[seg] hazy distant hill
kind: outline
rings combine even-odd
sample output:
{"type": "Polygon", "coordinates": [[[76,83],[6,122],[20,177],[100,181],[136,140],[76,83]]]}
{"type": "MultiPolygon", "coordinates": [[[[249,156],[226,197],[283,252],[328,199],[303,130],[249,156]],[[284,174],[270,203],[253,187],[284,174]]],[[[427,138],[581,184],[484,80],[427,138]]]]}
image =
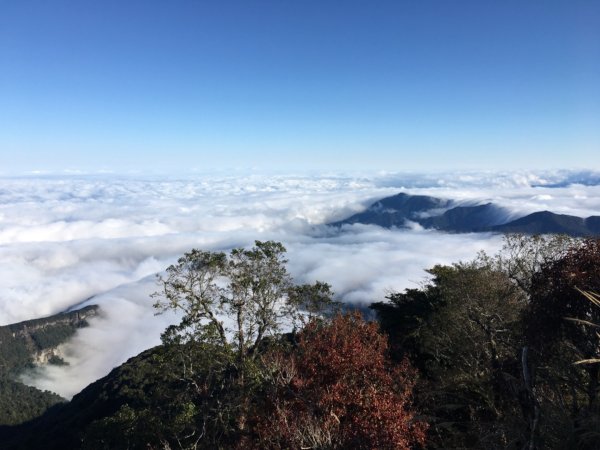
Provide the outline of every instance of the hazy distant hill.
{"type": "Polygon", "coordinates": [[[592,216],[588,218],[583,218],[567,215],[557,214],[547,211],[543,211],[531,214],[502,225],[493,227],[493,231],[508,232],[514,232],[530,234],[548,234],[552,233],[559,234],[565,234],[573,236],[593,236],[600,235],[600,216],[592,216]]]}
{"type": "Polygon", "coordinates": [[[537,212],[512,220],[508,220],[509,215],[507,211],[492,203],[473,205],[457,205],[451,200],[419,195],[413,196],[401,193],[375,202],[364,211],[341,221],[331,223],[332,227],[357,223],[378,225],[387,228],[409,228],[411,221],[424,227],[453,233],[490,231],[507,233],[514,232],[529,234],[560,233],[580,237],[600,235],[600,216],[592,216],[587,218],[558,214],[547,211],[537,212]]]}

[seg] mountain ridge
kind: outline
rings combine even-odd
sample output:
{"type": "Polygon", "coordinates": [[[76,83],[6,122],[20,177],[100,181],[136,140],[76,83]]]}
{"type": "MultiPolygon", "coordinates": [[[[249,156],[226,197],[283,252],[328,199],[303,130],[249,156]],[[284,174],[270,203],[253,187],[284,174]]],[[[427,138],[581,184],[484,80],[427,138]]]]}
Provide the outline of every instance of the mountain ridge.
{"type": "Polygon", "coordinates": [[[8,325],[0,326],[0,426],[15,425],[35,418],[51,407],[65,401],[58,395],[49,391],[43,391],[34,387],[26,385],[18,378],[23,372],[36,366],[48,364],[61,365],[67,364],[62,358],[60,345],[68,341],[75,333],[77,329],[88,326],[87,319],[98,314],[99,307],[95,305],[90,305],[85,307],[56,314],[52,316],[24,321],[8,325]]]}
{"type": "Polygon", "coordinates": [[[547,211],[539,211],[516,218],[511,218],[507,210],[491,202],[480,204],[464,205],[451,200],[428,196],[401,193],[378,200],[370,205],[366,210],[339,221],[327,224],[336,227],[356,223],[377,225],[386,228],[411,229],[410,222],[416,223],[424,228],[453,233],[482,232],[516,233],[529,234],[565,234],[575,237],[591,237],[600,235],[600,216],[590,216],[586,218],[547,211]]]}

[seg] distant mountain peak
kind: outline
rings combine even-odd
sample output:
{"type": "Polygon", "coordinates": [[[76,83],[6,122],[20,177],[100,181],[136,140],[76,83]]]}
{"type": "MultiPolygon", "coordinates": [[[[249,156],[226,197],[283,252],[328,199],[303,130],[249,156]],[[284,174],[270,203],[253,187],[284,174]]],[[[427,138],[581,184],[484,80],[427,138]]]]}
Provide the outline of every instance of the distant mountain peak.
{"type": "Polygon", "coordinates": [[[451,200],[422,195],[412,195],[402,192],[395,195],[378,200],[371,205],[364,211],[329,225],[339,227],[343,225],[356,223],[377,225],[386,228],[409,228],[408,222],[416,223],[426,228],[455,233],[470,232],[496,232],[509,233],[514,232],[528,234],[566,234],[579,237],[600,235],[600,216],[593,216],[586,218],[555,213],[546,210],[537,212],[514,219],[506,209],[489,202],[481,204],[458,204],[451,200]]]}
{"type": "Polygon", "coordinates": [[[356,223],[375,224],[386,228],[395,227],[406,227],[406,221],[418,222],[421,213],[442,208],[446,208],[452,203],[448,200],[422,195],[411,195],[404,193],[400,193],[393,196],[384,198],[375,202],[364,211],[341,221],[335,222],[329,225],[339,226],[356,223]]]}

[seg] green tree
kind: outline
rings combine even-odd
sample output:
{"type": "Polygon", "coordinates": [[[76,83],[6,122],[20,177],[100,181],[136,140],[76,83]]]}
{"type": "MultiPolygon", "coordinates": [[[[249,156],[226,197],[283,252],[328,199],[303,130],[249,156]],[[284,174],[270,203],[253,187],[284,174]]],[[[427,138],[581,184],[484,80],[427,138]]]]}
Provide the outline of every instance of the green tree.
{"type": "Polygon", "coordinates": [[[252,249],[235,248],[229,254],[196,250],[189,252],[168,268],[166,277],[159,276],[161,290],[152,295],[157,299],[155,307],[162,311],[172,309],[183,311],[181,323],[170,328],[164,336],[168,342],[175,339],[179,342],[196,341],[216,342],[224,346],[233,346],[239,363],[243,364],[248,358],[253,358],[257,349],[266,339],[281,332],[284,326],[292,327],[302,321],[305,317],[323,312],[334,305],[330,288],[326,283],[318,282],[312,285],[295,285],[286,269],[285,248],[281,243],[271,241],[263,242],[257,241],[252,249]]]}
{"type": "Polygon", "coordinates": [[[194,405],[196,413],[189,416],[190,422],[187,433],[194,445],[201,445],[196,441],[200,435],[206,447],[234,446],[248,431],[247,416],[264,380],[264,361],[259,357],[266,349],[276,345],[285,345],[280,333],[302,325],[311,317],[333,307],[329,285],[319,282],[312,285],[295,285],[286,269],[285,248],[280,242],[257,242],[251,249],[237,248],[228,253],[191,250],[166,270],[166,276],[159,276],[160,290],[153,295],[156,300],[155,306],[161,311],[173,309],[183,312],[181,322],[168,328],[163,335],[163,342],[179,360],[179,376],[194,405]]]}
{"type": "Polygon", "coordinates": [[[541,268],[564,257],[568,251],[582,243],[581,239],[571,237],[567,235],[557,234],[536,235],[508,234],[504,236],[504,246],[492,260],[497,268],[505,274],[528,295],[530,295],[534,275],[539,272],[541,268]]]}
{"type": "Polygon", "coordinates": [[[389,295],[389,302],[373,305],[383,329],[388,332],[398,358],[407,355],[423,376],[416,387],[417,407],[427,416],[430,426],[428,442],[432,448],[507,448],[525,442],[527,425],[521,414],[518,393],[521,388],[518,354],[521,346],[520,313],[526,304],[526,297],[507,275],[496,268],[490,259],[481,257],[472,262],[455,264],[451,266],[436,266],[428,271],[433,278],[420,289],[412,289],[389,295]]]}

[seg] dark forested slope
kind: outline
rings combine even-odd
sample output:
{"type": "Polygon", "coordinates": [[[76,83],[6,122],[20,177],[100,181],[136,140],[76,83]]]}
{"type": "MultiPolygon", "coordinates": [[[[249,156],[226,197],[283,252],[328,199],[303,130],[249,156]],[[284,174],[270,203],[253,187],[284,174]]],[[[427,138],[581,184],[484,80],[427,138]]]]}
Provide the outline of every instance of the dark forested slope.
{"type": "Polygon", "coordinates": [[[341,448],[364,449],[487,449],[491,450],[598,449],[600,434],[600,334],[600,240],[553,235],[538,236],[506,235],[504,248],[496,255],[481,254],[472,261],[429,268],[430,279],[418,288],[388,294],[387,301],[372,304],[379,323],[367,322],[357,314],[329,315],[332,295],[327,284],[294,285],[285,270],[284,247],[277,243],[258,243],[252,250],[236,249],[229,254],[192,250],[167,270],[160,308],[181,307],[186,313],[181,323],[165,330],[162,345],[138,355],[83,390],[68,403],[55,405],[39,418],[17,426],[0,427],[0,448],[7,449],[225,449],[341,448]],[[226,333],[215,312],[241,318],[234,333],[226,333]],[[271,315],[278,310],[273,303],[249,316],[242,313],[276,298],[286,306],[286,315],[271,315]],[[294,333],[283,333],[276,323],[284,318],[297,321],[294,333]],[[188,280],[201,280],[190,295],[188,280]],[[262,319],[273,320],[258,334],[262,319]]]}
{"type": "Polygon", "coordinates": [[[87,326],[87,319],[97,314],[98,306],[92,305],[74,311],[60,313],[49,317],[25,321],[0,327],[0,372],[5,373],[17,373],[23,369],[31,366],[35,363],[45,363],[58,360],[57,347],[68,340],[78,329],[87,326]]]}
{"type": "Polygon", "coordinates": [[[17,379],[24,369],[32,368],[37,364],[65,364],[57,349],[59,345],[65,343],[78,329],[88,325],[87,319],[97,314],[98,308],[95,304],[75,311],[60,313],[49,317],[31,320],[0,327],[0,425],[15,425],[39,416],[49,407],[65,400],[56,394],[48,391],[42,391],[34,387],[26,386],[17,379]]]}

